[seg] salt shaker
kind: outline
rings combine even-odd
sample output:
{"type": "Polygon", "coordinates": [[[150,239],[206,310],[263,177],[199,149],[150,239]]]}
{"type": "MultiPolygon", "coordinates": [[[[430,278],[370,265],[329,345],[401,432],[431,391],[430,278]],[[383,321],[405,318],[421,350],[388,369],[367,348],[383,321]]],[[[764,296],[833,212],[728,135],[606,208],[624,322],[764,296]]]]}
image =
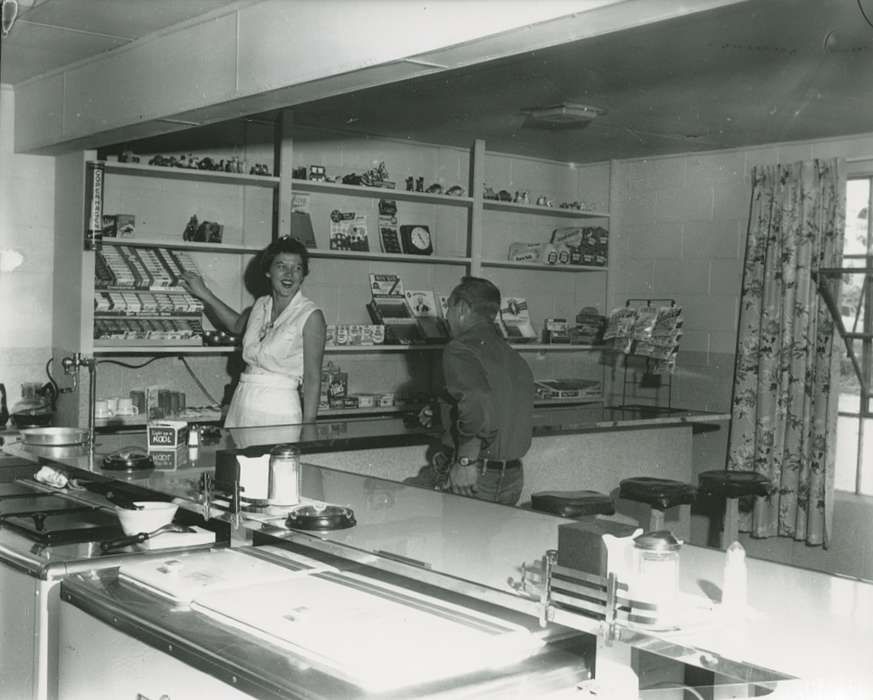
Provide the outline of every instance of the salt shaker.
{"type": "Polygon", "coordinates": [[[646,533],[634,538],[634,548],[637,561],[636,587],[633,597],[653,605],[654,623],[661,624],[670,621],[675,615],[678,598],[679,580],[680,550],[683,542],[675,537],[670,531],[663,530],[646,533]]]}
{"type": "Polygon", "coordinates": [[[268,479],[268,504],[279,506],[290,506],[297,505],[300,501],[300,450],[295,445],[276,445],[270,452],[268,479]]]}

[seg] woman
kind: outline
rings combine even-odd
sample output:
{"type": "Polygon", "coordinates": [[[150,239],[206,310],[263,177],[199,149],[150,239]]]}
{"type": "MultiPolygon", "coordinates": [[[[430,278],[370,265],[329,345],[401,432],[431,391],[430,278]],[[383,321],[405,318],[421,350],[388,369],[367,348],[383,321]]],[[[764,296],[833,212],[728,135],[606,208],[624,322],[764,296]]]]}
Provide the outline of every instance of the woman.
{"type": "Polygon", "coordinates": [[[258,298],[250,308],[239,314],[213,294],[197,273],[187,272],[182,275],[182,285],[193,295],[203,301],[207,314],[230,332],[238,335],[244,331],[242,356],[246,364],[225,418],[224,427],[280,425],[315,421],[319,402],[321,371],[326,331],[324,315],[316,305],[302,294],[301,287],[309,271],[309,255],[304,245],[295,239],[284,237],[272,242],[261,254],[261,270],[269,282],[270,293],[258,298]],[[302,383],[302,404],[299,389],[302,383]]]}

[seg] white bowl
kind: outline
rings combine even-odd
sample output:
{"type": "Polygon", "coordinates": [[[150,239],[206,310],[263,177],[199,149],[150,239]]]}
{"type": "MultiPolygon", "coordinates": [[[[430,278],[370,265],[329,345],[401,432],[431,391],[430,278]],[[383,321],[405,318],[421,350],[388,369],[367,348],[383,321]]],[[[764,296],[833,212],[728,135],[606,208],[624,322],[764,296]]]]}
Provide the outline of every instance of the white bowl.
{"type": "Polygon", "coordinates": [[[133,503],[142,509],[129,509],[118,506],[114,507],[125,535],[134,535],[145,532],[150,533],[171,522],[178,509],[178,505],[170,502],[152,501],[137,501],[133,503]]]}

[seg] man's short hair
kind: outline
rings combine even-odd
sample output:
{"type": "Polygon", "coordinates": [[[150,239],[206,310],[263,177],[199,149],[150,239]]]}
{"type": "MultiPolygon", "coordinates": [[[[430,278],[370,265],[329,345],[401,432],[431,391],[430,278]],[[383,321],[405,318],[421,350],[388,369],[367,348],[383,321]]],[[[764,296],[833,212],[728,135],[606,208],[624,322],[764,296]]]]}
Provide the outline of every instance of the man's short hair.
{"type": "Polygon", "coordinates": [[[501,295],[499,289],[490,281],[484,278],[465,276],[461,281],[452,291],[448,300],[448,305],[453,306],[462,301],[466,303],[477,316],[489,321],[493,321],[499,311],[501,295]]]}

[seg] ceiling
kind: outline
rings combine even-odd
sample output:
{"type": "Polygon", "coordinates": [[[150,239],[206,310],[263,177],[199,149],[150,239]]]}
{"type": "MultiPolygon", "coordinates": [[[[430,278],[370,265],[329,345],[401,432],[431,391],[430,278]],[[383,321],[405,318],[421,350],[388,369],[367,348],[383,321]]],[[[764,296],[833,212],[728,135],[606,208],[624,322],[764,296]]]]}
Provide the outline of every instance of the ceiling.
{"type": "MultiPolygon", "coordinates": [[[[577,162],[584,162],[842,136],[873,131],[873,0],[753,0],[473,66],[296,106],[294,123],[319,125],[404,139],[469,147],[474,139],[483,138],[491,150],[577,162]],[[583,128],[541,129],[528,126],[522,108],[569,102],[591,105],[607,111],[583,128]]],[[[23,0],[18,22],[2,48],[2,81],[13,84],[46,71],[113,48],[157,30],[230,4],[229,0],[39,0],[23,0]]]]}

